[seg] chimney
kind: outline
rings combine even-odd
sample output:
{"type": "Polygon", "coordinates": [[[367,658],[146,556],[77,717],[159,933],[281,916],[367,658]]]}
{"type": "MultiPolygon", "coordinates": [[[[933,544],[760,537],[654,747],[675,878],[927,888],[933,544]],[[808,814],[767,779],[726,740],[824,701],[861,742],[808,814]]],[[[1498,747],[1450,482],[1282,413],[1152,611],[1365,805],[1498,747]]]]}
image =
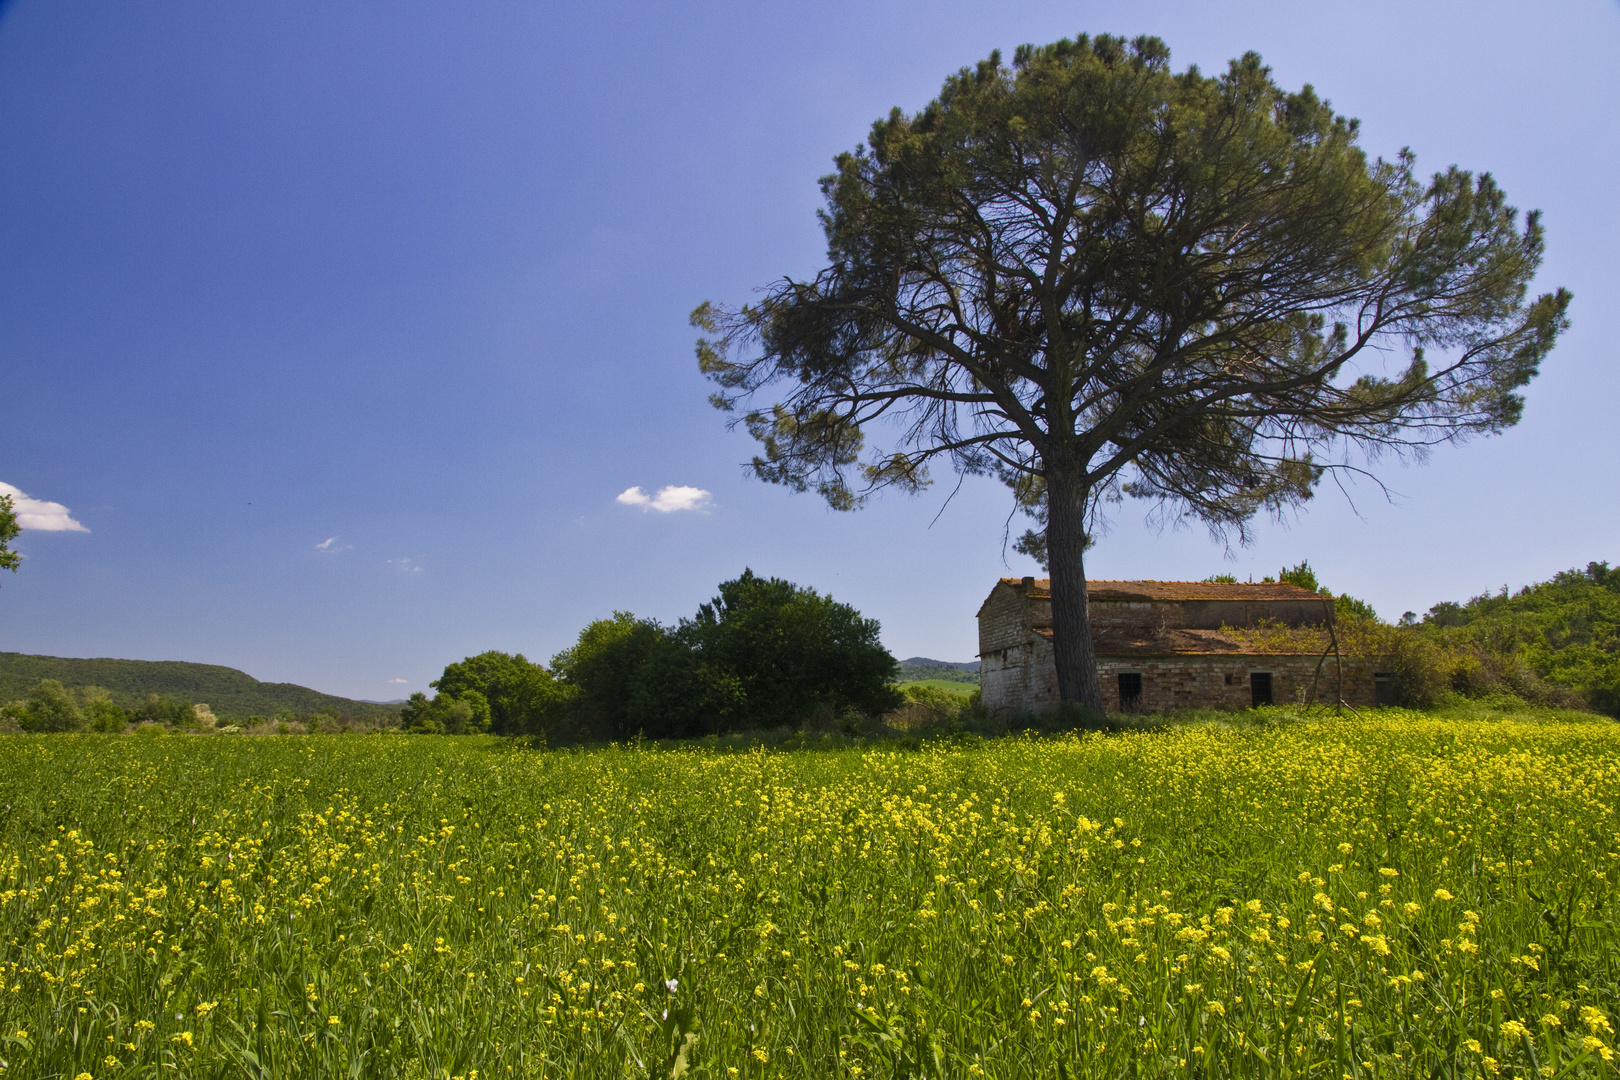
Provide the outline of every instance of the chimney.
{"type": "Polygon", "coordinates": [[[1026,595],[1033,590],[1036,579],[1032,576],[1024,576],[1021,583],[1026,595]]]}

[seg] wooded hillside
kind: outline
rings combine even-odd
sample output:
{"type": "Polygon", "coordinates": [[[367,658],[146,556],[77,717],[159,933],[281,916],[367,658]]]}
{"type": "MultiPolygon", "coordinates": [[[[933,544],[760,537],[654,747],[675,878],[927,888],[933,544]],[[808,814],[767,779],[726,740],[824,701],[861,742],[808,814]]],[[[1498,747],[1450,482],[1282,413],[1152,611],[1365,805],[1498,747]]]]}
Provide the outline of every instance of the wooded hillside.
{"type": "Polygon", "coordinates": [[[979,680],[979,661],[957,662],[940,661],[922,657],[913,657],[899,662],[897,681],[906,682],[935,679],[978,685],[979,680]]]}
{"type": "Polygon", "coordinates": [[[0,703],[24,698],[41,679],[55,679],[70,689],[92,685],[106,689],[117,704],[130,710],[144,703],[149,695],[158,694],[209,705],[215,715],[243,717],[254,715],[272,717],[283,710],[300,715],[323,713],[351,717],[397,715],[399,706],[375,704],[329,695],[296,684],[260,682],[242,671],[222,666],[176,661],[147,661],[104,658],[82,659],[0,652],[0,703]]]}
{"type": "Polygon", "coordinates": [[[1585,568],[1559,572],[1549,581],[1529,585],[1510,595],[1507,590],[1479,595],[1465,603],[1445,602],[1432,607],[1419,626],[1426,635],[1446,643],[1466,643],[1491,653],[1516,655],[1546,681],[1573,689],[1595,708],[1620,717],[1620,568],[1611,569],[1607,562],[1592,562],[1585,568]]]}

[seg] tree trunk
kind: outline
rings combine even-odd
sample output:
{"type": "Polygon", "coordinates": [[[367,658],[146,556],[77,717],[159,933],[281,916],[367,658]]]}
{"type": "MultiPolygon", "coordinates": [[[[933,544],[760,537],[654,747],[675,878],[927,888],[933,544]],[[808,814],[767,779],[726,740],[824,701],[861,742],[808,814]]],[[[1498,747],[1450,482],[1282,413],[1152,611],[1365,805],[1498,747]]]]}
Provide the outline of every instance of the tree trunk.
{"type": "Polygon", "coordinates": [[[1074,704],[1104,712],[1104,706],[1089,618],[1086,578],[1083,559],[1086,540],[1084,527],[1088,492],[1084,484],[1066,469],[1046,469],[1048,507],[1047,536],[1055,659],[1060,700],[1066,705],[1074,704]]]}

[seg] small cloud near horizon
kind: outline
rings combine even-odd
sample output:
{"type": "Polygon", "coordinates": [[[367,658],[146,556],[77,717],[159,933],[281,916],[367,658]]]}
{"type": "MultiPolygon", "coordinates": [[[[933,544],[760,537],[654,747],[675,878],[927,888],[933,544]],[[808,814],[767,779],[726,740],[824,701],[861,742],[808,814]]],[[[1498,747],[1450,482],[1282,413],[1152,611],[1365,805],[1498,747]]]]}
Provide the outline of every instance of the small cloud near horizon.
{"type": "Polygon", "coordinates": [[[695,511],[708,510],[712,494],[706,490],[690,486],[669,485],[660,489],[652,496],[647,495],[639,486],[632,486],[617,496],[616,501],[622,504],[665,513],[690,510],[695,511]]]}
{"type": "Polygon", "coordinates": [[[402,678],[394,678],[387,681],[390,684],[407,684],[409,680],[402,678]]]}
{"type": "Polygon", "coordinates": [[[0,496],[10,495],[17,525],[23,530],[48,531],[69,531],[89,533],[89,529],[72,517],[67,507],[60,503],[32,498],[11,484],[0,482],[0,496]]]}
{"type": "Polygon", "coordinates": [[[339,537],[335,536],[329,538],[325,541],[314,545],[316,550],[326,554],[336,554],[345,551],[352,550],[353,545],[349,544],[335,544],[339,537]]]}

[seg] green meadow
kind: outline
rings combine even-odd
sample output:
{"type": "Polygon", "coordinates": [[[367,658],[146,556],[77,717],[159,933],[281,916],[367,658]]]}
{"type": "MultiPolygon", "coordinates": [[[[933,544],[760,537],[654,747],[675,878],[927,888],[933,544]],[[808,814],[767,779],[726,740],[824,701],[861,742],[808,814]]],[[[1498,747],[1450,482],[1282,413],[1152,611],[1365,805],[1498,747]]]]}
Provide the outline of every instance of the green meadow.
{"type": "Polygon", "coordinates": [[[1368,719],[1306,718],[1278,709],[1247,723],[1195,723],[1153,732],[744,752],[639,746],[542,752],[492,738],[17,735],[0,741],[0,1052],[6,1077],[108,1080],[139,1077],[1209,1077],[1613,1076],[1620,950],[1614,923],[1620,874],[1620,725],[1590,716],[1433,716],[1390,710],[1368,719]]]}

